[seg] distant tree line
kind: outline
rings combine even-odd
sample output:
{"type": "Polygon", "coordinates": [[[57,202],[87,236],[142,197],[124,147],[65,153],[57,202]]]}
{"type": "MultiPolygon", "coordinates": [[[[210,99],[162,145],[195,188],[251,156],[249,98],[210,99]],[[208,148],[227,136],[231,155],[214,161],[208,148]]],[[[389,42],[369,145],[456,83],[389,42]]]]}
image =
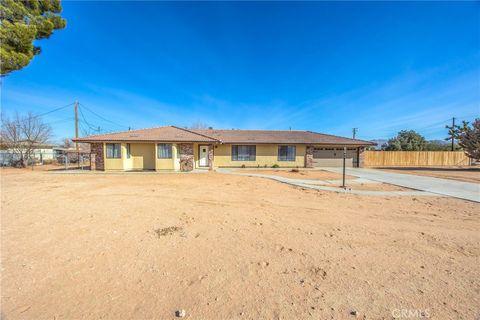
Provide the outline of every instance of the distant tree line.
{"type": "MultiPolygon", "coordinates": [[[[381,146],[382,150],[389,151],[447,151],[451,150],[451,146],[438,140],[432,140],[428,141],[420,134],[413,130],[402,130],[395,137],[388,140],[388,142],[381,146]]],[[[461,147],[456,145],[457,149],[461,147]]]]}
{"type": "MultiPolygon", "coordinates": [[[[386,151],[450,151],[452,147],[450,144],[446,144],[439,141],[428,141],[420,134],[413,130],[402,130],[394,137],[388,140],[381,148],[386,151]]],[[[462,126],[455,126],[447,127],[449,130],[449,137],[444,140],[450,140],[453,138],[457,142],[454,146],[454,150],[463,150],[470,158],[478,160],[480,159],[480,119],[476,119],[470,126],[469,122],[464,121],[462,126]]]]}

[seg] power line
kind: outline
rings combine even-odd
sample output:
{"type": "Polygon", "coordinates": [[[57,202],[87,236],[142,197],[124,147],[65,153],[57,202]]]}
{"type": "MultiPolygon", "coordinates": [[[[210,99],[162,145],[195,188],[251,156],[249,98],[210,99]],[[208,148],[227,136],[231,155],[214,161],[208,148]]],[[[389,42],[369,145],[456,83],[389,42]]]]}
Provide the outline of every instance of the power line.
{"type": "Polygon", "coordinates": [[[49,125],[51,124],[65,122],[69,121],[73,121],[74,119],[73,117],[69,117],[67,118],[61,119],[48,122],[44,123],[49,125]]]}
{"type": "Polygon", "coordinates": [[[80,103],[80,105],[86,109],[88,111],[95,115],[99,118],[105,121],[120,127],[129,128],[131,127],[127,126],[117,123],[106,118],[100,115],[84,105],[80,103]]]}
{"type": "Polygon", "coordinates": [[[36,115],[33,117],[39,117],[44,116],[51,113],[58,111],[73,105],[75,103],[70,103],[70,104],[60,107],[54,109],[41,114],[36,115]]]}
{"type": "Polygon", "coordinates": [[[91,129],[89,130],[92,130],[97,131],[97,127],[96,127],[88,122],[86,119],[86,118],[82,110],[82,108],[79,108],[80,114],[83,120],[79,120],[82,121],[91,129]]]}
{"type": "Polygon", "coordinates": [[[82,123],[86,125],[90,130],[98,132],[99,127],[97,127],[91,124],[86,122],[82,119],[81,120],[80,118],[79,123],[82,123]]]}
{"type": "Polygon", "coordinates": [[[90,134],[90,132],[88,128],[85,128],[81,121],[79,121],[79,124],[82,132],[84,136],[86,136],[90,134]]]}

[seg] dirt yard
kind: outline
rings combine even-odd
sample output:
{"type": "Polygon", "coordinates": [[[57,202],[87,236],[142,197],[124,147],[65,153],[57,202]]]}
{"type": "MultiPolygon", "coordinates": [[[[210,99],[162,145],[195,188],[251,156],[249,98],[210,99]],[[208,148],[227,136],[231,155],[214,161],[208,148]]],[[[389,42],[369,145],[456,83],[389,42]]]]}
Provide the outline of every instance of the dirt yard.
{"type": "MultiPolygon", "coordinates": [[[[342,179],[342,175],[337,173],[320,170],[310,170],[294,169],[299,171],[298,172],[291,169],[275,170],[274,169],[268,170],[259,170],[239,169],[235,172],[246,173],[252,173],[259,174],[272,175],[294,179],[304,179],[308,180],[312,179],[317,180],[337,180],[342,179]]],[[[346,179],[352,179],[356,177],[346,175],[346,179]]]]}
{"type": "Polygon", "coordinates": [[[391,319],[407,312],[436,319],[474,319],[480,313],[480,204],[451,198],[415,197],[374,197],[304,190],[266,179],[209,173],[193,174],[59,174],[8,169],[1,171],[2,192],[1,197],[1,311],[4,319],[175,319],[175,310],[186,309],[186,319],[391,319]]]}
{"type": "MultiPolygon", "coordinates": [[[[348,183],[348,181],[347,180],[346,186],[348,189],[353,190],[375,191],[415,191],[412,189],[403,187],[384,183],[348,183]]],[[[343,188],[341,184],[339,185],[327,185],[325,186],[343,188]]]]}
{"type": "Polygon", "coordinates": [[[426,176],[455,180],[469,182],[480,183],[480,167],[475,167],[409,167],[387,168],[377,168],[393,172],[426,176]]]}

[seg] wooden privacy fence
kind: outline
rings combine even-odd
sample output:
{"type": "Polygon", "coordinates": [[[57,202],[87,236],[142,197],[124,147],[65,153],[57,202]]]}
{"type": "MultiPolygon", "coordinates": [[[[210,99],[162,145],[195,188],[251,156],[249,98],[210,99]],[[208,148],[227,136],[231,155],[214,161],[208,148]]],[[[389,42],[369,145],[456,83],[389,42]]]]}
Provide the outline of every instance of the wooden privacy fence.
{"type": "Polygon", "coordinates": [[[470,160],[463,151],[364,151],[364,165],[369,167],[384,166],[466,166],[470,165],[470,160]]]}

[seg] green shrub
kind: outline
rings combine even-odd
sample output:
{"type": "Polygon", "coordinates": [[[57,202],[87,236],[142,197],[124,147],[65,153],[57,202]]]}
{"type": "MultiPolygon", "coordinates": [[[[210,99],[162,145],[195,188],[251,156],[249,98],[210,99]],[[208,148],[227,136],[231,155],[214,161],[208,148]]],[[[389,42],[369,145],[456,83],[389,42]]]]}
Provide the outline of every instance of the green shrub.
{"type": "Polygon", "coordinates": [[[273,166],[272,164],[272,168],[279,168],[279,165],[278,164],[274,164],[273,166]]]}

